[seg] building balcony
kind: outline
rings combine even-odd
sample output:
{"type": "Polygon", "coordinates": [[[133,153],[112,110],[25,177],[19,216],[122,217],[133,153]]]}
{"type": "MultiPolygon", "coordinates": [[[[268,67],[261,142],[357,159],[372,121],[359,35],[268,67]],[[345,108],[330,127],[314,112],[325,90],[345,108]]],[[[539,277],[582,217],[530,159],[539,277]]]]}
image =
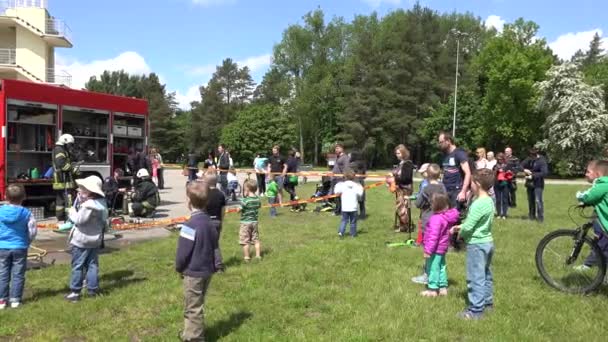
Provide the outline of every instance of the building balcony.
{"type": "Polygon", "coordinates": [[[8,48],[0,48],[0,65],[16,65],[16,49],[8,48]]]}
{"type": "Polygon", "coordinates": [[[54,68],[49,68],[47,69],[46,78],[46,82],[51,84],[62,85],[70,87],[71,86],[72,76],[67,72],[63,70],[57,70],[54,68]]]}
{"type": "Polygon", "coordinates": [[[46,20],[46,25],[44,34],[43,38],[51,44],[55,46],[64,47],[72,47],[72,34],[71,30],[67,24],[63,20],[55,18],[50,18],[46,20]]]}

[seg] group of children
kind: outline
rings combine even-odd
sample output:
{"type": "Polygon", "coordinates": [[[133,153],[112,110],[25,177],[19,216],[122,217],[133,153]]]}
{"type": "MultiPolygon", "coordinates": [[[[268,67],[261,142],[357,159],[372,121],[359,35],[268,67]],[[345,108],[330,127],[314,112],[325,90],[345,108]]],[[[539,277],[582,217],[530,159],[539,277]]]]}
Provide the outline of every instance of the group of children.
{"type": "Polygon", "coordinates": [[[439,180],[441,170],[437,164],[425,164],[419,171],[423,174],[424,180],[416,197],[416,205],[421,211],[419,228],[421,227],[424,262],[424,275],[412,278],[413,282],[426,284],[427,289],[421,292],[422,296],[429,297],[446,296],[448,292],[448,282],[446,262],[446,256],[452,236],[457,236],[467,244],[466,271],[469,305],[460,315],[463,319],[478,319],[488,310],[493,309],[493,280],[491,268],[491,263],[494,252],[494,246],[491,231],[494,215],[494,203],[488,193],[494,184],[494,174],[489,170],[479,170],[473,174],[472,183],[472,189],[474,200],[468,210],[467,216],[462,224],[458,225],[460,214],[456,208],[450,208],[449,199],[446,190],[439,180]]]}
{"type": "MultiPolygon", "coordinates": [[[[72,260],[71,264],[72,268],[69,283],[70,292],[65,296],[66,300],[73,302],[79,301],[86,278],[86,288],[89,296],[95,296],[99,293],[98,272],[98,253],[103,244],[103,234],[107,227],[108,217],[108,211],[100,177],[91,176],[77,181],[78,189],[78,197],[76,201],[79,205],[70,209],[69,218],[73,225],[68,238],[72,260]]],[[[0,310],[4,309],[10,304],[10,308],[18,308],[21,304],[27,263],[28,249],[37,234],[36,221],[31,212],[22,205],[27,196],[22,185],[10,184],[6,191],[6,198],[9,204],[0,207],[0,310]]]]}

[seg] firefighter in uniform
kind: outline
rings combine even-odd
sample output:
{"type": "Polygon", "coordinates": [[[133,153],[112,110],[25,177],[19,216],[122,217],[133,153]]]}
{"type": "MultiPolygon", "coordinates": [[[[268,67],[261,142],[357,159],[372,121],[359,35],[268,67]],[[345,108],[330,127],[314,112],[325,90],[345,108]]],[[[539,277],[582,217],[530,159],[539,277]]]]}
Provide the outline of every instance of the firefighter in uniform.
{"type": "Polygon", "coordinates": [[[63,134],[58,139],[53,150],[53,166],[54,172],[53,177],[53,189],[56,195],[56,200],[55,204],[56,216],[58,221],[66,221],[67,213],[72,205],[72,200],[76,186],[75,181],[76,171],[72,162],[72,149],[75,141],[73,136],[69,134],[63,134]]]}

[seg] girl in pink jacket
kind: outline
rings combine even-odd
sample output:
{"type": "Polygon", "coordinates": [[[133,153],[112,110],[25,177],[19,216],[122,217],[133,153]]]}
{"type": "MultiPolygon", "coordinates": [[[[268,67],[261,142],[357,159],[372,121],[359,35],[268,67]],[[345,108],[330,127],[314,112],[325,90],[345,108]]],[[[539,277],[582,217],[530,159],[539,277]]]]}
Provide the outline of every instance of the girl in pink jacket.
{"type": "Polygon", "coordinates": [[[445,255],[448,249],[450,238],[450,228],[457,223],[459,216],[458,212],[455,208],[449,209],[449,199],[446,193],[436,193],[432,195],[431,203],[433,214],[428,221],[424,233],[424,256],[426,263],[428,278],[428,289],[420,293],[422,296],[429,297],[443,296],[447,295],[448,280],[447,276],[445,255]]]}

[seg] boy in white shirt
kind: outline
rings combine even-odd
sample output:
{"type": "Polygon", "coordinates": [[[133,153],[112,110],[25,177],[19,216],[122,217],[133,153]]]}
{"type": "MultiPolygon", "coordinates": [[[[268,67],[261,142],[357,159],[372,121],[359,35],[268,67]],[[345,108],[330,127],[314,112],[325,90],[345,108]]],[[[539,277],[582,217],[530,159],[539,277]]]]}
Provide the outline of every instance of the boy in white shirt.
{"type": "Polygon", "coordinates": [[[353,181],[355,178],[355,173],[351,170],[345,170],[344,175],[346,180],[335,185],[334,193],[340,195],[341,203],[341,211],[342,219],[340,225],[338,234],[340,238],[343,238],[346,226],[350,221],[350,233],[351,237],[355,237],[357,232],[357,217],[359,201],[363,194],[363,187],[358,183],[353,181]]]}

